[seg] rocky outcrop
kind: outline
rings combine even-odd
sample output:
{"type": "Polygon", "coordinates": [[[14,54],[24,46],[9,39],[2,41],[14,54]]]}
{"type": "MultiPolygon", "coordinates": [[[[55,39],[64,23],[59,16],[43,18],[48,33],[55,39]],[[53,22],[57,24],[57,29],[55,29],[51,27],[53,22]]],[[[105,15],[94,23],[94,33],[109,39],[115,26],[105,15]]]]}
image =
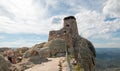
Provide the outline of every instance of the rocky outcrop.
{"type": "Polygon", "coordinates": [[[24,53],[28,50],[30,49],[27,47],[22,47],[20,48],[12,49],[12,53],[13,53],[15,57],[23,57],[24,53]]]}
{"type": "Polygon", "coordinates": [[[0,47],[0,52],[3,52],[7,50],[8,50],[12,49],[7,47],[2,47],[1,49],[0,47]]]}
{"type": "Polygon", "coordinates": [[[96,56],[95,49],[91,42],[86,39],[82,37],[78,34],[77,24],[76,20],[74,16],[68,16],[70,17],[65,17],[64,20],[64,25],[62,29],[58,30],[50,31],[49,33],[49,37],[48,42],[57,38],[64,40],[66,45],[65,48],[66,46],[68,50],[71,49],[73,50],[70,52],[74,57],[77,62],[77,64],[80,64],[82,68],[83,66],[84,70],[85,71],[95,71],[95,58],[96,56]]]}
{"type": "Polygon", "coordinates": [[[26,51],[25,52],[23,55],[23,58],[28,60],[27,61],[27,62],[21,64],[19,65],[23,65],[20,67],[24,69],[21,70],[23,70],[28,67],[24,67],[25,64],[28,64],[32,66],[32,64],[39,64],[45,61],[47,61],[47,57],[59,57],[67,55],[66,52],[67,51],[69,53],[68,58],[69,56],[68,60],[70,57],[70,63],[72,67],[73,71],[81,71],[79,70],[86,71],[95,71],[95,59],[96,55],[94,47],[90,41],[80,36],[78,33],[76,18],[73,16],[68,16],[70,17],[65,17],[64,20],[63,28],[62,28],[59,30],[50,31],[49,33],[49,37],[48,42],[46,42],[34,45],[33,47],[26,51]],[[72,55],[72,59],[71,57],[72,55]]]}
{"type": "Polygon", "coordinates": [[[24,53],[23,57],[26,58],[31,58],[29,57],[40,55],[38,56],[42,57],[40,56],[45,57],[43,56],[42,55],[41,49],[44,53],[44,51],[45,47],[44,49],[43,47],[45,43],[41,43],[39,44],[34,45],[31,49],[30,49],[24,53]]]}
{"type": "Polygon", "coordinates": [[[10,71],[10,67],[11,65],[8,61],[7,62],[1,54],[0,55],[0,71],[10,71]]]}
{"type": "Polygon", "coordinates": [[[24,58],[28,58],[36,55],[37,54],[38,54],[40,58],[41,56],[46,58],[47,57],[56,57],[65,56],[65,41],[61,39],[57,38],[55,39],[48,41],[50,42],[37,44],[34,46],[29,50],[25,52],[24,57],[24,58]]]}
{"type": "Polygon", "coordinates": [[[18,63],[14,64],[11,64],[13,65],[9,68],[13,71],[23,71],[34,66],[36,64],[41,64],[43,62],[48,61],[47,58],[46,58],[43,56],[42,55],[40,52],[40,48],[42,48],[42,45],[45,43],[40,43],[42,44],[37,44],[31,48],[30,49],[25,47],[21,48],[18,48],[14,50],[14,53],[16,53],[15,56],[18,57],[16,56],[21,56],[22,57],[22,61],[18,63]]]}
{"type": "Polygon", "coordinates": [[[58,57],[65,56],[65,41],[61,39],[57,38],[52,40],[50,40],[47,44],[46,42],[45,47],[49,47],[49,49],[48,53],[50,54],[49,57],[58,57]]]}
{"type": "Polygon", "coordinates": [[[11,50],[12,49],[7,47],[3,47],[1,48],[0,49],[0,54],[4,56],[6,56],[5,51],[11,50]]]}

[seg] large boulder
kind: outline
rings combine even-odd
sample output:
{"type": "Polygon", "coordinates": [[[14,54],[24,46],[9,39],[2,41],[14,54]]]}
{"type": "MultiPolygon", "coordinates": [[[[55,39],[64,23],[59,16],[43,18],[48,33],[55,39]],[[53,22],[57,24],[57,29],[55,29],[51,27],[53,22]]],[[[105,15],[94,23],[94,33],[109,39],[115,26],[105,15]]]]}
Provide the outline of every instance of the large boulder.
{"type": "Polygon", "coordinates": [[[47,47],[43,47],[43,45],[46,43],[42,43],[38,44],[34,45],[34,46],[24,53],[23,58],[28,58],[30,62],[34,63],[35,64],[39,64],[45,61],[47,61],[47,58],[45,57],[45,53],[47,53],[48,49],[47,47]]]}
{"type": "Polygon", "coordinates": [[[95,58],[96,54],[95,53],[95,49],[93,47],[92,43],[86,39],[82,37],[79,37],[79,39],[77,39],[75,44],[74,49],[75,53],[73,53],[75,58],[76,61],[77,59],[78,64],[81,64],[81,67],[84,68],[84,71],[95,71],[95,58]]]}
{"type": "Polygon", "coordinates": [[[47,41],[49,42],[44,45],[45,47],[49,47],[50,58],[51,57],[56,57],[65,56],[65,47],[66,45],[64,40],[62,39],[57,38],[49,41],[47,41]]]}
{"type": "Polygon", "coordinates": [[[0,55],[0,71],[10,71],[10,67],[11,65],[8,61],[7,62],[1,54],[0,55]]]}
{"type": "Polygon", "coordinates": [[[65,41],[62,39],[56,38],[56,39],[48,41],[47,43],[43,43],[37,44],[27,51],[25,52],[24,57],[24,58],[28,58],[32,56],[39,55],[39,57],[46,57],[44,58],[49,57],[56,57],[65,56],[65,41]]]}
{"type": "Polygon", "coordinates": [[[23,57],[26,58],[30,58],[28,57],[39,55],[41,51],[40,51],[42,47],[43,50],[43,47],[45,43],[46,42],[38,44],[35,45],[24,53],[23,57]]]}

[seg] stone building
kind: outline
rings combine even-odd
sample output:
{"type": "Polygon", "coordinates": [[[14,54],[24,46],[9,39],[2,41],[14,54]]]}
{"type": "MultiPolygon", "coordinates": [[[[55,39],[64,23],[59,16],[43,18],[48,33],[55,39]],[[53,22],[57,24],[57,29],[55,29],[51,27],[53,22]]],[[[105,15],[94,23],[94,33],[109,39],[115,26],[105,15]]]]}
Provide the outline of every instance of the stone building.
{"type": "Polygon", "coordinates": [[[95,49],[91,42],[84,38],[79,35],[77,25],[76,18],[73,16],[67,16],[69,17],[65,17],[64,20],[63,28],[62,28],[59,30],[50,31],[49,33],[49,37],[48,42],[57,38],[59,38],[65,40],[66,43],[68,48],[69,50],[69,48],[73,50],[71,53],[73,53],[74,56],[76,61],[77,61],[78,64],[82,64],[81,65],[84,69],[84,71],[95,71],[95,58],[96,56],[95,49]]]}

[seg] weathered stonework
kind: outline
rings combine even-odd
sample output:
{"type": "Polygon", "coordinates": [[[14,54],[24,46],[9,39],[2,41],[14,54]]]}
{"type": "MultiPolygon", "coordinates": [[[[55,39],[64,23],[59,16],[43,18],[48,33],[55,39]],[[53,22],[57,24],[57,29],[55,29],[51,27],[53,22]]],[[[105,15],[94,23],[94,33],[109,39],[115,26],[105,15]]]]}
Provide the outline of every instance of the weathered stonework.
{"type": "Polygon", "coordinates": [[[72,54],[73,52],[75,59],[79,65],[79,63],[80,63],[84,69],[84,71],[95,71],[95,59],[96,55],[94,47],[91,42],[84,38],[80,36],[79,35],[77,25],[76,18],[73,16],[68,16],[70,17],[65,17],[64,20],[64,24],[62,29],[54,31],[50,31],[49,33],[49,37],[48,42],[57,38],[59,38],[65,40],[67,45],[68,49],[70,48],[74,49],[73,50],[72,54]]]}
{"type": "Polygon", "coordinates": [[[73,16],[68,17],[64,18],[64,24],[62,29],[55,31],[50,31],[49,33],[49,37],[48,41],[49,41],[56,38],[60,38],[65,39],[69,47],[72,47],[74,43],[75,39],[77,39],[79,36],[77,27],[76,20],[73,16]]]}

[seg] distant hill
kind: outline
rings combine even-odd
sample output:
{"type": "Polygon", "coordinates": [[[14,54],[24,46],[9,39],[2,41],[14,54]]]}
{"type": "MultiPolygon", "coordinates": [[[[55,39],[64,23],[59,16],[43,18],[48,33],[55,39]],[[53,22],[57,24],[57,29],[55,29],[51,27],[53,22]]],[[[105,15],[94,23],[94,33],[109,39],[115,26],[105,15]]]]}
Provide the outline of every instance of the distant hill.
{"type": "Polygon", "coordinates": [[[96,62],[96,71],[120,71],[120,48],[96,48],[96,55],[97,53],[96,62]]]}

